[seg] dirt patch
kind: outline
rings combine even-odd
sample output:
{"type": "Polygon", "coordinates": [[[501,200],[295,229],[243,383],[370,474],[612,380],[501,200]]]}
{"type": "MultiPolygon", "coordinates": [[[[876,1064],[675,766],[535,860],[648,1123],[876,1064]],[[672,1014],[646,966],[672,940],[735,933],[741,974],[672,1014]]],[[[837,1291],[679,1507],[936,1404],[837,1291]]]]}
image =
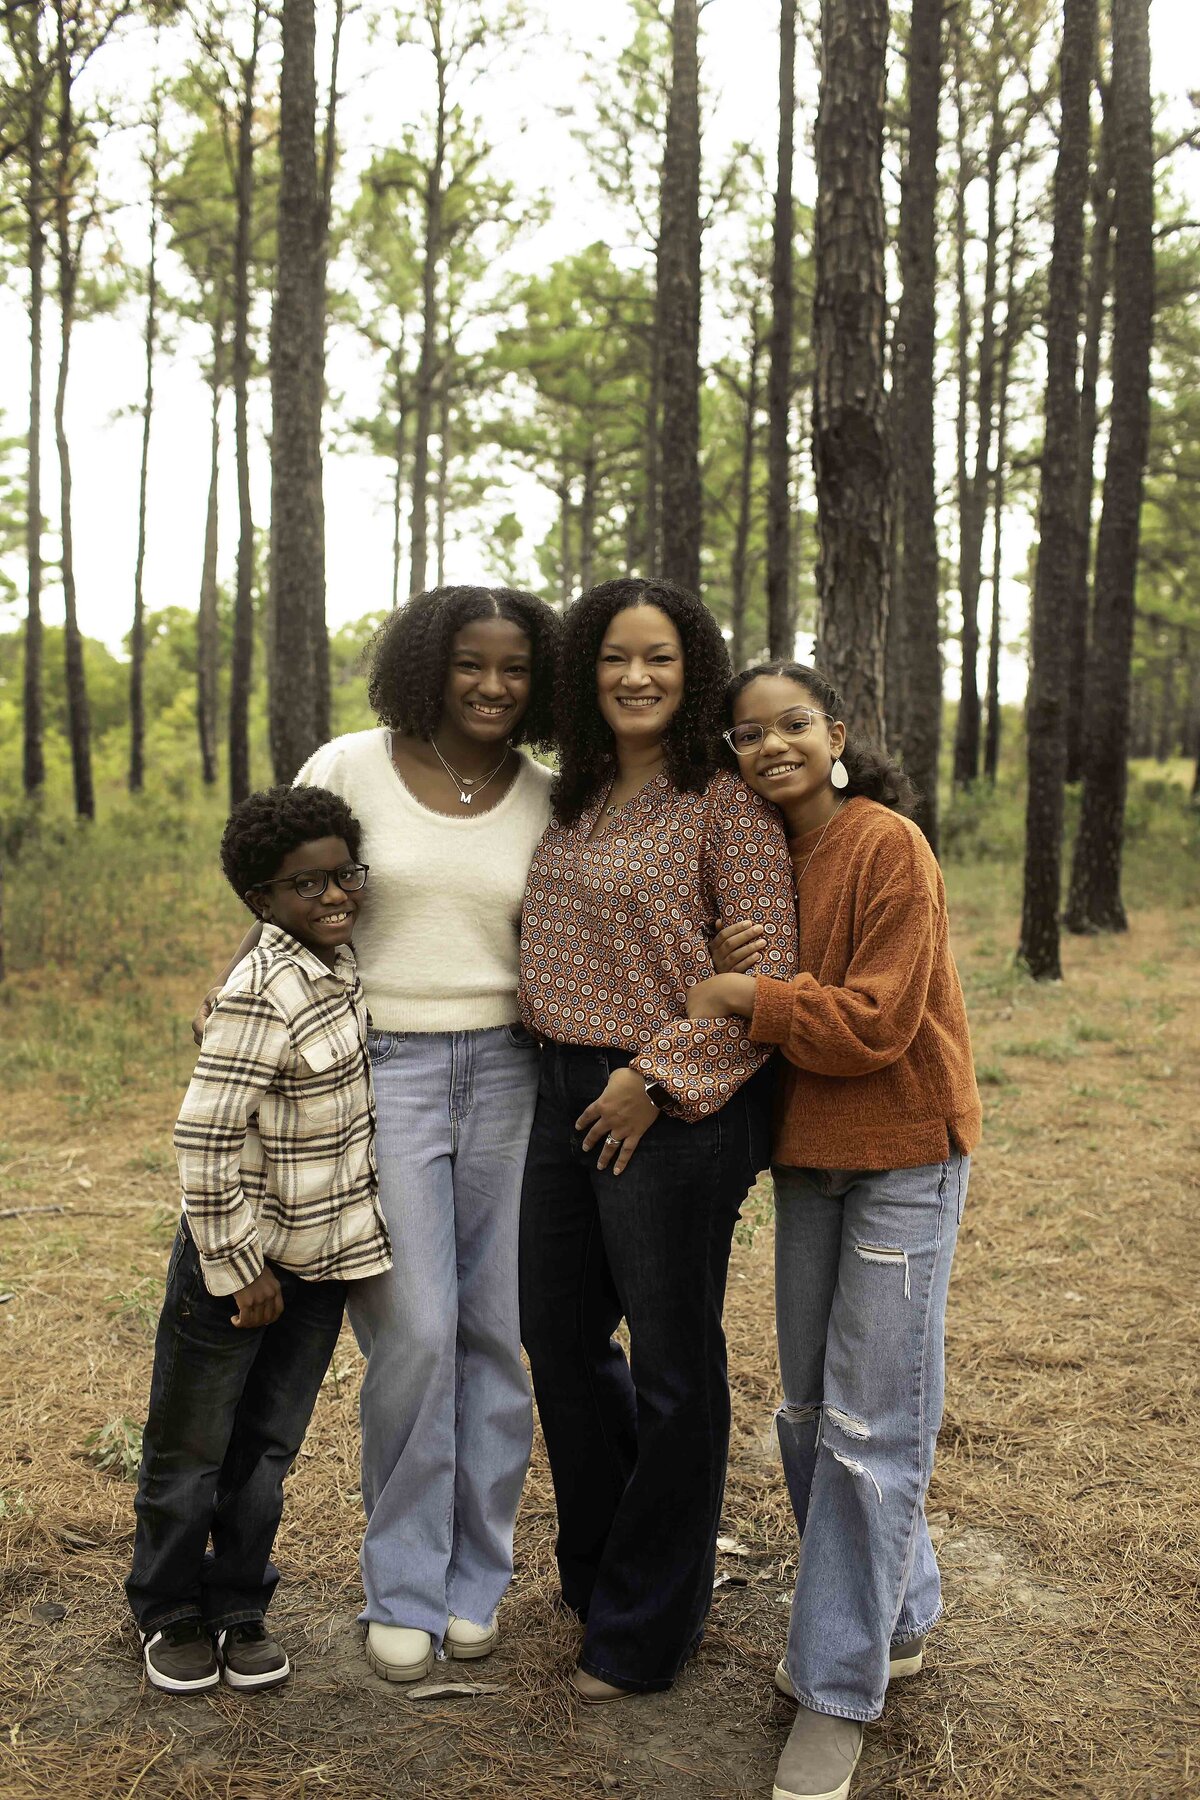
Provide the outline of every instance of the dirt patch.
{"type": "MultiPolygon", "coordinates": [[[[147,1066],[110,1104],[78,1118],[52,1082],[19,1086],[7,1096],[0,1208],[64,1207],[0,1219],[0,1473],[3,1634],[0,1640],[0,1795],[13,1800],[292,1800],[326,1794],[341,1800],[479,1800],[766,1795],[792,1712],[772,1688],[795,1563],[794,1533],[770,1429],[777,1400],[769,1223],[735,1251],[728,1306],[735,1430],[723,1528],[740,1549],[723,1555],[707,1640],[671,1694],[577,1714],[566,1695],[578,1631],[553,1606],[551,1495],[540,1445],[518,1525],[518,1567],[497,1655],[467,1673],[499,1685],[496,1694],[418,1701],[368,1675],[358,1634],[357,1351],[344,1337],[293,1482],[278,1554],[284,1577],[274,1617],[297,1669],[287,1688],[246,1702],[223,1692],[180,1702],[145,1689],[121,1592],[132,1540],[131,1485],[88,1459],[88,1436],[144,1412],[153,1322],[176,1209],[168,1140],[180,1070],[147,1066]]],[[[995,920],[960,906],[958,942],[984,1084],[988,1136],[975,1164],[951,1294],[947,1412],[931,1502],[948,1603],[923,1676],[898,1686],[868,1738],[855,1798],[1176,1800],[1199,1793],[1200,1509],[1196,1445],[1200,1269],[1196,1095],[1200,1073],[1200,942],[1171,914],[1140,918],[1130,938],[1067,943],[1068,983],[1042,990],[1012,979],[982,934],[995,920]]]]}

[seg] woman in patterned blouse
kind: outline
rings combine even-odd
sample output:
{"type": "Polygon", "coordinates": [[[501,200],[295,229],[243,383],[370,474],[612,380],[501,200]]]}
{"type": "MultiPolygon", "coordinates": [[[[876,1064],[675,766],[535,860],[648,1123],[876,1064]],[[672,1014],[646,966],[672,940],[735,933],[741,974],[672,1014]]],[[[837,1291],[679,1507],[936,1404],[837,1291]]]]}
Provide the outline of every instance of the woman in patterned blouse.
{"type": "Polygon", "coordinates": [[[717,622],[694,596],[668,582],[625,578],[592,588],[566,615],[557,699],[562,764],[552,797],[556,814],[533,858],[522,914],[520,1010],[543,1044],[540,1087],[522,1194],[520,1315],[556,1492],[562,1598],[587,1626],[572,1685],[592,1703],[667,1688],[699,1643],[709,1605],[728,1444],[729,1404],[722,1311],[731,1236],[739,1207],[768,1153],[768,1093],[756,1075],[767,1062],[741,1020],[689,1021],[686,990],[712,973],[707,942],[720,925],[748,914],[764,922],[764,968],[786,979],[796,968],[796,925],[787,845],[776,814],[734,775],[717,769],[728,655],[717,622]],[[630,1330],[629,1362],[612,1336],[623,1316],[630,1330]]]}

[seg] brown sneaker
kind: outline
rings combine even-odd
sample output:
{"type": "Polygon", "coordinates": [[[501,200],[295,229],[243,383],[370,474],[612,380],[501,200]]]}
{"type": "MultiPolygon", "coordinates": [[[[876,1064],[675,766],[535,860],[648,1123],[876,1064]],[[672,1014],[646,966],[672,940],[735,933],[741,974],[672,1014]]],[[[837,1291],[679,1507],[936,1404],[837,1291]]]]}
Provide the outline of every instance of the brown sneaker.
{"type": "Polygon", "coordinates": [[[290,1674],[290,1665],[286,1653],[267,1631],[261,1621],[253,1621],[232,1626],[218,1635],[217,1646],[221,1661],[221,1671],[226,1683],[237,1690],[263,1689],[283,1682],[290,1674]]]}
{"type": "Polygon", "coordinates": [[[773,1800],[847,1800],[853,1773],[861,1754],[864,1727],[857,1721],[816,1712],[799,1705],[793,1726],[778,1765],[773,1790],[773,1800]]]}
{"type": "Polygon", "coordinates": [[[162,1691],[181,1694],[204,1691],[216,1687],[221,1676],[211,1637],[200,1619],[194,1618],[175,1622],[160,1629],[140,1633],[146,1674],[151,1685],[162,1691]]]}

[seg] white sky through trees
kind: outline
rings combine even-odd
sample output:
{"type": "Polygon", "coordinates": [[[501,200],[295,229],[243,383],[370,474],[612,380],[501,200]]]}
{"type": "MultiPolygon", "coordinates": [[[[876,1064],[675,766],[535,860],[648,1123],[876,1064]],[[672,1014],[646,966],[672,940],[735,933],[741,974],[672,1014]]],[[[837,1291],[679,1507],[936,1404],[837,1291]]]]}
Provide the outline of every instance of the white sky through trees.
{"type": "MultiPolygon", "coordinates": [[[[636,253],[626,242],[628,226],[599,196],[574,131],[586,126],[591,104],[581,76],[612,61],[633,30],[625,0],[542,0],[520,61],[494,68],[472,97],[495,151],[494,168],[528,193],[549,192],[549,222],[521,240],[494,274],[496,292],[601,238],[622,258],[636,253]]],[[[132,294],[115,315],[76,327],[69,401],[81,629],[118,652],[130,624],[136,542],[143,304],[132,294]]],[[[329,333],[325,479],[328,615],[331,628],[389,604],[391,577],[390,466],[350,438],[344,421],[378,411],[379,369],[344,326],[329,333]]],[[[172,325],[172,342],[159,361],[149,491],[146,605],[195,608],[199,587],[208,469],[208,392],[199,373],[207,333],[172,325]]],[[[776,0],[712,0],[702,13],[705,156],[711,170],[742,140],[763,152],[769,188],[774,182],[778,38],[776,0]]],[[[382,31],[369,41],[362,13],[350,14],[345,32],[338,122],[342,151],[337,197],[348,202],[365,164],[429,106],[431,64],[424,52],[397,48],[382,31]]],[[[1197,122],[1187,94],[1200,86],[1200,9],[1195,0],[1153,0],[1151,26],[1157,128],[1182,132],[1197,122]]],[[[106,191],[129,265],[144,263],[147,216],[137,130],[114,130],[103,149],[106,191]]],[[[27,321],[20,287],[0,288],[0,438],[20,438],[27,422],[27,321]]],[[[134,118],[153,78],[154,45],[148,28],[131,29],[97,61],[96,84],[134,118]]],[[[533,550],[553,516],[554,497],[498,458],[492,513],[516,512],[525,527],[524,560],[534,579],[533,550]]],[[[800,200],[813,199],[811,141],[817,90],[810,49],[798,43],[796,190],[800,200]]],[[[57,324],[51,299],[46,309],[44,484],[48,555],[57,554],[57,472],[51,427],[57,324]]],[[[1014,513],[1006,549],[1005,614],[1010,636],[1023,631],[1030,527],[1014,513]]],[[[267,525],[269,398],[265,378],[252,395],[255,524],[267,525]]],[[[220,576],[231,580],[237,540],[231,397],[224,432],[220,576]]],[[[452,518],[447,579],[487,579],[486,526],[469,534],[452,518]]],[[[1200,151],[1181,152],[1175,186],[1200,204],[1200,151]]],[[[182,33],[162,39],[160,68],[169,76],[179,71],[190,47],[182,33]]],[[[1003,695],[1016,699],[1024,689],[1024,657],[1005,659],[1003,695]]],[[[939,487],[944,493],[953,475],[953,437],[940,434],[939,487]]],[[[722,345],[722,322],[708,303],[704,322],[706,354],[722,345]]],[[[46,619],[61,620],[61,592],[47,570],[46,619]]],[[[187,291],[186,277],[169,255],[163,273],[171,291],[187,291]]],[[[20,595],[25,587],[22,558],[6,563],[20,595]]],[[[0,612],[0,630],[20,623],[20,604],[0,612]]],[[[957,596],[950,596],[949,627],[957,625],[957,596]]],[[[938,404],[953,415],[948,391],[938,404]]]]}

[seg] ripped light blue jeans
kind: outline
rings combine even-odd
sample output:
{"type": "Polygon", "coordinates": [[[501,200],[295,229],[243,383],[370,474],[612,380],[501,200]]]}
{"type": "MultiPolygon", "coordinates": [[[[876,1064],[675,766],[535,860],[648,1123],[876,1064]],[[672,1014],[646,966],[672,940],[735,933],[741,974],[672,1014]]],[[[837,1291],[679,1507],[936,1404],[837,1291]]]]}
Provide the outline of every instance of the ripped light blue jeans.
{"type": "Polygon", "coordinates": [[[784,1401],[776,1419],[784,1470],[801,1541],[786,1662],[799,1701],[816,1711],[866,1721],[880,1715],[887,1683],[890,1649],[925,1633],[942,1613],[940,1579],[924,1513],[944,1395],[944,1325],[949,1276],[968,1183],[969,1159],[955,1151],[941,1164],[880,1172],[776,1168],[776,1311],[784,1401]]]}

